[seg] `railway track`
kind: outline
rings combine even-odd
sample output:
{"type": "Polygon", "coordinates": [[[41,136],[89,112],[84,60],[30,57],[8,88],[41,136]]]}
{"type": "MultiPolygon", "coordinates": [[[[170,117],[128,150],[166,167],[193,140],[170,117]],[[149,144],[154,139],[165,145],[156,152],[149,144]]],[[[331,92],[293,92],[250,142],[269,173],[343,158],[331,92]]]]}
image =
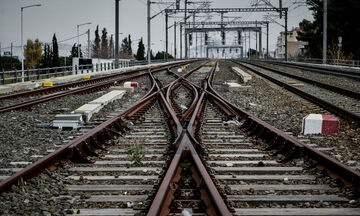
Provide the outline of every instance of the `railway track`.
{"type": "Polygon", "coordinates": [[[268,63],[275,65],[278,65],[293,68],[300,69],[316,73],[328,75],[333,75],[337,76],[344,77],[356,80],[360,80],[360,72],[355,70],[338,69],[331,67],[323,67],[314,65],[295,63],[275,62],[269,61],[268,63]]]}
{"type": "Polygon", "coordinates": [[[265,78],[276,84],[281,86],[302,97],[318,105],[327,110],[345,118],[351,121],[360,122],[360,102],[359,104],[360,93],[326,84],[301,77],[287,73],[265,66],[248,62],[234,62],[265,78]],[[287,81],[292,81],[298,83],[304,84],[304,86],[294,86],[287,81]]]}
{"type": "Polygon", "coordinates": [[[153,85],[147,94],[132,106],[113,114],[109,119],[63,147],[0,183],[0,190],[4,191],[21,179],[27,179],[65,159],[85,164],[75,164],[68,169],[65,176],[70,184],[66,185],[67,194],[53,199],[67,202],[69,208],[63,210],[69,214],[80,215],[173,215],[187,214],[196,215],[359,215],[360,209],[357,202],[338,195],[339,187],[332,188],[331,182],[336,182],[315,169],[315,165],[350,186],[359,189],[360,175],[359,173],[244,111],[225,100],[213,89],[212,84],[217,65],[214,61],[211,68],[201,65],[184,74],[172,73],[170,68],[167,73],[176,79],[156,78],[150,70],[149,75],[153,85]]]}
{"type": "MultiPolygon", "coordinates": [[[[43,88],[35,90],[6,95],[0,96],[0,100],[2,101],[3,107],[0,107],[0,112],[7,112],[13,110],[24,109],[28,109],[32,106],[41,103],[49,101],[66,96],[74,94],[80,94],[89,93],[101,90],[109,87],[118,83],[123,82],[141,77],[147,75],[146,70],[140,69],[132,71],[116,74],[108,75],[88,80],[79,81],[67,84],[64,84],[48,88],[43,88]],[[27,98],[24,100],[23,98],[27,98]]],[[[154,69],[155,72],[160,71],[169,66],[154,69]]],[[[172,63],[171,65],[179,65],[179,63],[172,63]]]]}

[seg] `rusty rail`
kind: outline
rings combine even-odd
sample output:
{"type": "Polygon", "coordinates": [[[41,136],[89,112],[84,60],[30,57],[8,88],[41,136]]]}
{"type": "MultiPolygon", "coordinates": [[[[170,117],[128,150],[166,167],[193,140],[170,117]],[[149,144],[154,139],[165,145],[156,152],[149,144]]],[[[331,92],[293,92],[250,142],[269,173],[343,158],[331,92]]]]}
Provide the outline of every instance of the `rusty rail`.
{"type": "MultiPolygon", "coordinates": [[[[92,84],[121,76],[129,74],[131,74],[143,71],[147,71],[147,69],[137,69],[135,70],[127,71],[125,72],[107,75],[99,77],[92,78],[88,80],[83,80],[70,83],[62,84],[51,87],[49,87],[28,91],[12,94],[4,95],[0,96],[0,100],[17,98],[20,97],[25,97],[35,95],[54,93],[54,92],[66,90],[70,88],[86,85],[92,84]]],[[[160,69],[161,71],[164,67],[167,68],[172,65],[176,65],[180,63],[178,62],[174,62],[176,63],[171,63],[164,66],[157,67],[153,69],[155,71],[160,69]]],[[[154,67],[150,67],[151,70],[154,67]]],[[[192,61],[187,61],[190,62],[192,61]]]]}
{"type": "Polygon", "coordinates": [[[207,92],[211,99],[216,100],[220,103],[224,104],[223,109],[231,108],[229,111],[235,115],[237,120],[239,120],[243,123],[241,127],[251,135],[261,138],[269,144],[266,150],[278,149],[277,150],[276,154],[282,154],[286,156],[282,161],[286,161],[302,154],[307,156],[317,161],[323,166],[319,167],[326,170],[332,177],[341,179],[346,185],[351,185],[360,190],[360,173],[325,154],[307,145],[288,135],[282,131],[269,124],[236,106],[225,99],[215,91],[211,84],[214,76],[214,71],[212,71],[212,75],[209,76],[208,83],[210,92],[207,92]]]}
{"type": "MultiPolygon", "coordinates": [[[[337,114],[341,116],[342,116],[350,121],[354,121],[358,124],[360,124],[360,116],[348,110],[346,110],[327,101],[321,99],[315,96],[289,85],[267,75],[259,72],[251,68],[241,64],[237,62],[233,62],[235,63],[242,66],[263,77],[278,85],[283,87],[292,92],[318,105],[329,111],[337,114]]],[[[355,98],[359,98],[360,94],[354,92],[354,94],[351,93],[347,93],[354,95],[351,97],[355,98]]],[[[320,84],[313,83],[315,84],[313,85],[319,85],[321,88],[320,84]]],[[[261,67],[257,65],[256,65],[254,66],[261,67]]],[[[342,94],[341,92],[338,93],[342,94]]],[[[271,69],[266,69],[269,70],[271,69]]]]}
{"type": "MultiPolygon", "coordinates": [[[[196,167],[196,176],[198,176],[197,180],[206,183],[202,185],[206,188],[201,190],[201,197],[206,205],[207,213],[209,215],[231,215],[231,214],[218,191],[206,169],[201,161],[199,156],[196,151],[194,145],[199,145],[192,136],[193,133],[191,125],[188,129],[183,129],[182,125],[178,125],[178,131],[181,130],[181,134],[172,145],[177,147],[176,153],[172,160],[159,188],[150,208],[147,215],[150,216],[161,215],[165,215],[169,214],[169,206],[174,198],[174,191],[171,185],[177,183],[181,177],[179,173],[179,162],[185,157],[190,157],[196,167]]],[[[204,94],[203,92],[201,96],[196,103],[193,102],[192,110],[197,110],[203,102],[204,94]]],[[[171,87],[183,77],[180,77],[168,87],[167,95],[171,95],[171,87]]],[[[178,122],[175,112],[173,110],[169,110],[172,114],[174,121],[178,122]]],[[[187,83],[193,91],[197,92],[195,86],[189,83],[187,83]]],[[[168,96],[166,101],[164,96],[163,99],[163,103],[171,103],[171,102],[168,96]]],[[[196,112],[193,112],[192,121],[195,120],[196,112]]],[[[172,108],[168,104],[167,109],[172,108]]],[[[194,125],[193,121],[189,124],[194,125]]]]}
{"type": "Polygon", "coordinates": [[[85,134],[77,138],[55,151],[37,161],[6,179],[0,182],[0,192],[2,192],[10,189],[11,185],[18,183],[20,179],[28,179],[37,175],[48,168],[55,169],[55,164],[65,159],[69,159],[78,162],[94,162],[87,159],[87,156],[96,155],[95,149],[105,149],[107,148],[103,145],[105,140],[110,140],[112,136],[110,135],[119,135],[118,131],[123,132],[127,130],[126,123],[126,118],[129,118],[138,111],[152,103],[156,98],[159,92],[160,91],[155,92],[154,84],[153,86],[144,97],[118,115],[102,123],[85,134]]]}

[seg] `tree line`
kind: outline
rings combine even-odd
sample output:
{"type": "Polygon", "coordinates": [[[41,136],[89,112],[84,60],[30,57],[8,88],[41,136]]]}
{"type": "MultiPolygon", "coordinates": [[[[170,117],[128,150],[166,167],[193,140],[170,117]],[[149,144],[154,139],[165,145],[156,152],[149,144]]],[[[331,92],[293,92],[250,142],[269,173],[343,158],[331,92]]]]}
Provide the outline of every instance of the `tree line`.
{"type": "MultiPolygon", "coordinates": [[[[52,38],[52,42],[43,44],[37,39],[34,40],[28,39],[24,48],[24,55],[25,59],[24,63],[27,69],[42,68],[59,67],[65,65],[65,61],[70,66],[72,57],[78,57],[78,52],[80,52],[80,57],[83,57],[83,53],[80,43],[79,48],[75,42],[73,45],[69,56],[61,57],[59,55],[59,47],[55,32],[52,38]]],[[[91,47],[92,58],[113,59],[115,58],[115,48],[113,35],[109,36],[106,28],[103,28],[100,37],[99,31],[99,27],[98,25],[94,33],[95,33],[95,38],[92,42],[91,47]]],[[[124,59],[130,59],[142,61],[146,59],[145,47],[142,36],[138,43],[138,47],[136,53],[133,53],[132,48],[132,42],[131,36],[130,34],[122,40],[119,52],[119,58],[124,59]]],[[[153,55],[152,50],[150,53],[151,59],[164,59],[165,55],[165,51],[160,51],[153,55]]],[[[15,59],[14,58],[16,68],[18,69],[20,61],[15,59]]],[[[0,62],[7,61],[10,58],[1,57],[0,62]]],[[[168,54],[168,58],[173,58],[173,55],[168,54]]]]}
{"type": "MultiPolygon", "coordinates": [[[[328,0],[327,33],[327,42],[328,46],[327,55],[329,59],[337,59],[338,41],[338,37],[342,37],[342,45],[340,55],[340,59],[360,59],[360,41],[357,36],[360,35],[360,23],[359,21],[360,1],[356,0],[328,0]]],[[[310,1],[305,1],[313,13],[314,21],[310,21],[305,19],[298,24],[303,31],[299,33],[297,39],[299,40],[308,42],[306,49],[305,56],[312,58],[322,58],[323,23],[323,0],[314,0],[310,1]]]]}

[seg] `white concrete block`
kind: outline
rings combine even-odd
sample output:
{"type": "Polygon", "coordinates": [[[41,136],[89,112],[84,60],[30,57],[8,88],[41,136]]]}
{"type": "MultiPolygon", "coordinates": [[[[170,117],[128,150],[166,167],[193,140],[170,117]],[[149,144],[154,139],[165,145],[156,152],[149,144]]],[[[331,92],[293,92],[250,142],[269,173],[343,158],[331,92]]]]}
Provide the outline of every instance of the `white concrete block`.
{"type": "Polygon", "coordinates": [[[134,88],[138,88],[139,86],[138,82],[125,82],[124,85],[125,88],[133,87],[134,88]]]}
{"type": "Polygon", "coordinates": [[[236,83],[227,83],[227,84],[229,87],[229,91],[237,91],[241,89],[242,87],[240,84],[236,83]]]}
{"type": "Polygon", "coordinates": [[[304,135],[307,134],[327,134],[338,133],[339,131],[339,123],[338,119],[331,115],[319,114],[310,114],[303,118],[302,125],[302,132],[304,135]]]}
{"type": "Polygon", "coordinates": [[[93,114],[99,112],[104,105],[98,104],[85,104],[74,111],[74,113],[84,114],[82,115],[84,116],[86,121],[89,121],[93,114]]]}
{"type": "Polygon", "coordinates": [[[252,79],[252,76],[240,69],[241,68],[236,67],[232,67],[233,72],[234,72],[240,76],[240,77],[243,81],[245,83],[252,79]]]}
{"type": "Polygon", "coordinates": [[[96,104],[107,105],[109,103],[113,102],[114,100],[121,99],[126,92],[127,91],[121,90],[114,90],[110,92],[88,103],[91,104],[96,104]]]}

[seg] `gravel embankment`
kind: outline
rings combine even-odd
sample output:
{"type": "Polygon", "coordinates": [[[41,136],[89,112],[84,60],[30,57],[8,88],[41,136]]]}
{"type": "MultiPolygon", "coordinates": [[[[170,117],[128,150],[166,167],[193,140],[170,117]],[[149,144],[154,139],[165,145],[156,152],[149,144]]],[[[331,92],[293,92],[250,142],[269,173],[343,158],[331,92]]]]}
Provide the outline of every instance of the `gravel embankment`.
{"type": "MultiPolygon", "coordinates": [[[[13,161],[18,159],[23,161],[32,156],[42,154],[49,148],[53,148],[54,143],[61,144],[68,136],[79,131],[62,131],[43,128],[36,128],[37,122],[48,122],[52,120],[53,116],[53,112],[62,108],[66,108],[64,112],[68,113],[69,111],[77,108],[83,104],[96,98],[108,92],[109,90],[105,91],[83,95],[74,95],[69,98],[66,97],[34,107],[32,112],[12,112],[2,114],[1,118],[10,118],[15,117],[24,123],[19,124],[19,121],[14,121],[11,130],[16,130],[20,129],[23,134],[21,137],[10,133],[2,133],[1,138],[7,143],[17,143],[16,147],[7,147],[1,141],[2,149],[7,149],[1,152],[1,158],[7,158],[1,162],[1,167],[7,167],[8,162],[13,161]],[[16,154],[11,150],[15,149],[19,152],[26,148],[30,148],[26,153],[16,154]],[[29,145],[24,146],[24,140],[29,145]],[[26,124],[26,128],[21,126],[26,124]],[[49,133],[49,129],[53,132],[49,133]]],[[[76,184],[75,181],[65,178],[71,174],[67,169],[73,166],[69,161],[57,170],[53,172],[46,171],[37,177],[25,182],[20,186],[13,186],[11,191],[1,194],[0,199],[0,215],[64,215],[75,212],[66,210],[74,208],[87,197],[83,196],[79,201],[69,198],[57,198],[61,195],[66,195],[71,197],[71,193],[65,190],[65,185],[76,184]]],[[[147,76],[133,80],[139,82],[140,88],[136,89],[134,93],[130,94],[126,93],[123,98],[107,105],[97,114],[92,118],[104,120],[108,114],[115,110],[123,110],[142,97],[149,89],[150,82],[147,76]]]]}
{"type": "MultiPolygon", "coordinates": [[[[215,88],[222,95],[241,108],[249,112],[280,129],[287,132],[292,132],[295,137],[301,134],[302,118],[311,113],[327,113],[327,112],[304,100],[293,94],[288,92],[277,86],[255,75],[243,68],[242,69],[253,75],[252,80],[242,90],[234,92],[229,92],[223,84],[225,81],[238,79],[237,75],[231,71],[231,67],[238,66],[230,62],[220,61],[220,71],[215,73],[215,88]]],[[[333,148],[333,150],[325,152],[338,160],[351,166],[360,167],[360,153],[357,148],[360,144],[360,128],[353,124],[339,117],[340,122],[340,133],[329,135],[307,135],[300,138],[304,139],[308,139],[310,143],[315,144],[319,147],[333,148]]]]}
{"type": "Polygon", "coordinates": [[[353,79],[343,77],[334,75],[328,75],[317,73],[312,72],[304,69],[299,69],[283,66],[270,64],[263,62],[259,62],[259,64],[279,70],[283,72],[291,74],[305,78],[316,81],[332,85],[357,92],[360,92],[360,82],[353,79]]]}

